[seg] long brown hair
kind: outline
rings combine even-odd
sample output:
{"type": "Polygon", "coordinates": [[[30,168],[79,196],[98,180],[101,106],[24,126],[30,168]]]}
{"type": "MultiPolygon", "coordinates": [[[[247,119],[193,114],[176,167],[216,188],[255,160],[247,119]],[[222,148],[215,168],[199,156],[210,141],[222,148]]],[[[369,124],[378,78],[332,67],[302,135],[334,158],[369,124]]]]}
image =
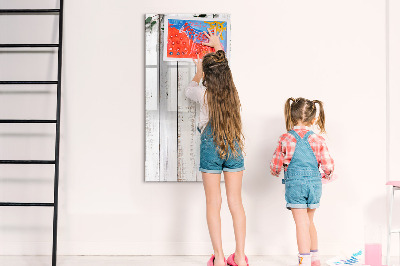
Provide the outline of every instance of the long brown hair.
{"type": "Polygon", "coordinates": [[[326,132],[325,127],[325,117],[323,105],[322,101],[316,100],[312,101],[301,97],[299,98],[290,98],[286,100],[285,107],[285,116],[286,128],[288,131],[292,130],[295,125],[299,122],[306,124],[311,122],[315,118],[317,109],[315,104],[318,104],[320,108],[317,123],[316,123],[322,133],[326,132]]]}
{"type": "Polygon", "coordinates": [[[233,156],[237,157],[243,148],[244,138],[242,132],[242,125],[240,111],[241,106],[238,94],[233,80],[231,71],[224,51],[218,50],[217,52],[208,54],[203,57],[202,65],[204,74],[203,80],[203,84],[206,88],[206,95],[205,100],[207,100],[209,115],[209,122],[213,132],[214,141],[218,149],[219,154],[223,159],[227,156],[230,148],[233,156]]]}

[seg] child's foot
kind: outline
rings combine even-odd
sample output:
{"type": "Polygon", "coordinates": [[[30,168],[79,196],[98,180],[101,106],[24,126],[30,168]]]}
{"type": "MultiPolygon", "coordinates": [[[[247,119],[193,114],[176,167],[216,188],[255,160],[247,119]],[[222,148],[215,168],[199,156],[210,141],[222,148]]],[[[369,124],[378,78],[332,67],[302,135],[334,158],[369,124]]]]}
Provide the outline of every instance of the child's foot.
{"type": "Polygon", "coordinates": [[[249,266],[248,261],[248,260],[247,256],[243,255],[242,256],[238,255],[234,255],[236,254],[234,253],[229,256],[227,261],[227,265],[232,266],[249,266]]]}
{"type": "Polygon", "coordinates": [[[320,260],[314,260],[316,261],[312,261],[311,266],[321,266],[320,260]]]}
{"type": "Polygon", "coordinates": [[[235,255],[234,258],[234,262],[239,266],[248,266],[248,262],[247,257],[242,255],[243,256],[235,255]]]}
{"type": "Polygon", "coordinates": [[[219,257],[221,258],[214,256],[216,255],[212,255],[207,264],[207,266],[226,266],[226,261],[225,257],[219,257]]]}
{"type": "Polygon", "coordinates": [[[299,254],[298,257],[298,264],[295,265],[298,266],[309,266],[313,265],[311,263],[311,256],[310,254],[304,255],[299,254]]]}
{"type": "Polygon", "coordinates": [[[311,265],[314,266],[319,266],[321,265],[318,252],[318,249],[314,250],[311,250],[311,265]]]}

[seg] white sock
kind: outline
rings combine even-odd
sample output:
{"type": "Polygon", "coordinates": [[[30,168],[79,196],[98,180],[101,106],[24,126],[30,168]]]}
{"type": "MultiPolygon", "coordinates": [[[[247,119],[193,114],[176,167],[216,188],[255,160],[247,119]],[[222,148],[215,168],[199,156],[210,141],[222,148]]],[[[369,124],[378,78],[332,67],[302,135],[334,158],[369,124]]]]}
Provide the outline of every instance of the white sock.
{"type": "Polygon", "coordinates": [[[311,266],[311,255],[309,254],[303,254],[305,255],[299,254],[298,256],[299,262],[298,266],[311,266]]]}
{"type": "Polygon", "coordinates": [[[311,253],[311,260],[312,262],[320,260],[319,259],[319,257],[318,250],[313,251],[309,252],[311,253]]]}

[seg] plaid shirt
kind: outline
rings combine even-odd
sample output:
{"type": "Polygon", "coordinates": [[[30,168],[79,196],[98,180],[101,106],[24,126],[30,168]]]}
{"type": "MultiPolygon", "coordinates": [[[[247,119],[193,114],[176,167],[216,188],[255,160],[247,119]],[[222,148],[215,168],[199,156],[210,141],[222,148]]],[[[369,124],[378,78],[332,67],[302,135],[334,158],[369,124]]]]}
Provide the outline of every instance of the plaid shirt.
{"type": "MultiPolygon", "coordinates": [[[[296,139],[291,133],[286,133],[281,135],[278,142],[278,146],[275,151],[272,159],[270,165],[271,174],[275,176],[279,176],[283,165],[285,172],[290,162],[295,150],[296,144],[296,139]]],[[[322,171],[322,178],[330,179],[332,176],[334,168],[334,162],[329,153],[325,141],[323,137],[316,134],[311,134],[308,139],[310,145],[315,155],[318,162],[318,165],[322,171]]],[[[305,137],[304,136],[310,129],[309,127],[301,126],[296,126],[292,129],[301,137],[305,137]]]]}

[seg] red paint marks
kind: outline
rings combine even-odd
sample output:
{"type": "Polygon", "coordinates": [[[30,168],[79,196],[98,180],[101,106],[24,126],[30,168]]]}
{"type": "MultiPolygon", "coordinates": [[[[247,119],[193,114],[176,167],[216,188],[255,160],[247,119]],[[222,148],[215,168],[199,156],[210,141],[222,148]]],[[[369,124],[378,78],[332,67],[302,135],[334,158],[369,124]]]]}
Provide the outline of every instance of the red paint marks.
{"type": "MultiPolygon", "coordinates": [[[[188,26],[181,31],[177,29],[172,27],[168,27],[168,36],[167,53],[167,57],[172,58],[197,58],[198,53],[201,59],[205,54],[216,51],[212,48],[198,43],[194,43],[187,35],[185,31],[194,31],[188,26]]],[[[207,42],[207,38],[203,33],[200,37],[202,42],[207,42]]]]}

